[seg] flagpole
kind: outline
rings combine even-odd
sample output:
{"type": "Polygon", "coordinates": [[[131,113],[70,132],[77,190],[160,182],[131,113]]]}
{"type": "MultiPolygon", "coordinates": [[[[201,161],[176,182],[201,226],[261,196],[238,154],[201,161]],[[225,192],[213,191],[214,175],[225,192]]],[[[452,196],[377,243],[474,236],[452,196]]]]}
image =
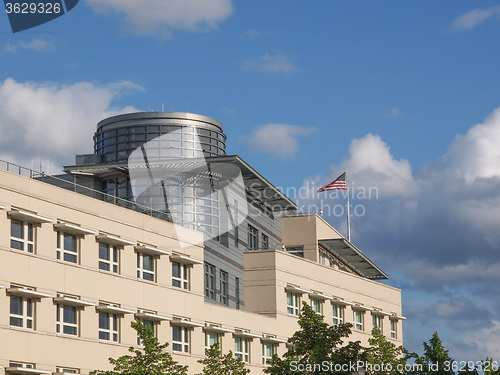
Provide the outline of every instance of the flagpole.
{"type": "Polygon", "coordinates": [[[346,182],[347,200],[347,238],[350,243],[350,222],[349,203],[349,193],[348,176],[348,172],[347,167],[345,172],[346,176],[346,182]]]}

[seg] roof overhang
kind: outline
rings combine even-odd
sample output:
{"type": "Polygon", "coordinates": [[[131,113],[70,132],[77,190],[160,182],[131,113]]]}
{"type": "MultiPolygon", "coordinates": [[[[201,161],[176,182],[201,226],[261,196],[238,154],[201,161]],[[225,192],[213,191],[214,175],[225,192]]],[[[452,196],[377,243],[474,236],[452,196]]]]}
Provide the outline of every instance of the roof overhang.
{"type": "Polygon", "coordinates": [[[377,280],[384,279],[388,279],[388,275],[377,266],[369,259],[355,246],[344,238],[338,238],[334,239],[322,239],[318,241],[319,245],[329,251],[345,263],[361,276],[371,279],[377,280]]]}
{"type": "MultiPolygon", "coordinates": [[[[180,170],[188,168],[195,169],[204,165],[228,163],[237,166],[241,172],[247,194],[263,204],[273,211],[278,212],[290,210],[294,211],[297,210],[297,205],[247,163],[237,155],[226,155],[204,158],[186,158],[161,162],[150,161],[149,168],[162,168],[165,162],[171,170],[177,164],[180,170]]],[[[129,169],[129,165],[124,163],[111,163],[107,164],[100,164],[65,166],[64,171],[68,173],[77,174],[82,174],[99,178],[128,175],[129,169]]],[[[132,166],[132,168],[137,168],[137,166],[132,166]]]]}

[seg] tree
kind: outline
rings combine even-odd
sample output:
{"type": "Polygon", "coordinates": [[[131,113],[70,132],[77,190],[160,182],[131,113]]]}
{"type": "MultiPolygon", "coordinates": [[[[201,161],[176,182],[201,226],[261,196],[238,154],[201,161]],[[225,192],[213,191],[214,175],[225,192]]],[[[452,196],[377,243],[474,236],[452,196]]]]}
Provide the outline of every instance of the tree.
{"type": "Polygon", "coordinates": [[[405,360],[413,358],[416,364],[421,365],[421,370],[415,370],[407,373],[410,375],[418,375],[422,374],[429,375],[454,375],[454,371],[452,369],[453,361],[449,356],[449,351],[445,349],[436,331],[428,343],[423,342],[424,350],[424,354],[421,358],[418,354],[406,352],[405,360]]]}
{"type": "Polygon", "coordinates": [[[234,357],[231,351],[225,355],[220,354],[219,344],[214,344],[207,352],[206,358],[198,361],[200,363],[204,365],[202,373],[197,375],[245,375],[251,371],[245,368],[244,362],[234,357]]]}
{"type": "Polygon", "coordinates": [[[102,371],[98,370],[91,372],[91,375],[183,375],[187,375],[187,366],[180,365],[175,362],[170,354],[164,351],[169,343],[160,344],[158,340],[154,335],[153,329],[148,325],[143,325],[140,321],[136,320],[130,324],[137,332],[137,334],[143,344],[143,348],[139,349],[129,348],[129,352],[134,354],[121,356],[117,359],[109,358],[109,362],[115,367],[110,371],[102,371]]]}
{"type": "MultiPolygon", "coordinates": [[[[350,323],[332,326],[324,322],[324,317],[315,313],[308,304],[304,303],[298,321],[300,328],[288,341],[291,345],[291,349],[280,358],[275,355],[269,363],[269,367],[264,370],[265,373],[273,375],[280,375],[297,374],[297,372],[304,372],[308,374],[331,374],[332,366],[339,365],[349,366],[350,363],[355,363],[359,360],[364,360],[363,348],[361,346],[359,341],[351,342],[342,347],[345,338],[349,337],[352,325],[350,323]]],[[[350,374],[350,370],[345,367],[346,371],[333,371],[338,374],[350,374]]]]}
{"type": "Polygon", "coordinates": [[[397,347],[394,343],[388,341],[381,331],[379,327],[375,327],[372,331],[372,337],[368,339],[370,346],[367,350],[367,354],[366,361],[369,365],[366,370],[367,375],[380,375],[385,374],[396,375],[400,375],[402,370],[407,362],[403,356],[404,350],[402,346],[397,347]]]}
{"type": "Polygon", "coordinates": [[[485,375],[500,375],[500,366],[498,362],[493,360],[493,358],[491,358],[487,357],[485,361],[482,361],[482,366],[485,375]]]}

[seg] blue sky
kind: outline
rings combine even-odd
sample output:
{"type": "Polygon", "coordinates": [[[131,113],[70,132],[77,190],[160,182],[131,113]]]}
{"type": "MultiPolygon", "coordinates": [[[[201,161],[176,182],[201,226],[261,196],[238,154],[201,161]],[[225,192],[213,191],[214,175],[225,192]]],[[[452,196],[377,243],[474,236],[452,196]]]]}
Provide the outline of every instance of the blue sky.
{"type": "MultiPolygon", "coordinates": [[[[376,187],[377,197],[353,199],[353,204],[362,206],[364,214],[352,218],[352,241],[392,276],[388,283],[404,289],[405,347],[422,352],[421,344],[437,330],[456,360],[478,360],[492,355],[500,359],[499,283],[500,275],[500,108],[500,51],[496,40],[500,30],[500,7],[497,1],[405,1],[363,2],[324,0],[235,1],[231,0],[81,0],[78,6],[62,17],[33,29],[12,35],[6,14],[0,17],[0,158],[37,167],[42,159],[44,169],[55,172],[74,162],[74,154],[92,152],[92,137],[97,122],[108,115],[136,110],[164,110],[187,111],[211,116],[223,122],[230,154],[239,154],[272,182],[283,189],[325,185],[349,167],[351,182],[360,188],[376,187]]],[[[313,196],[298,201],[306,211],[314,204],[341,205],[344,201],[313,196]]],[[[345,233],[345,218],[326,214],[324,218],[345,233]]]]}

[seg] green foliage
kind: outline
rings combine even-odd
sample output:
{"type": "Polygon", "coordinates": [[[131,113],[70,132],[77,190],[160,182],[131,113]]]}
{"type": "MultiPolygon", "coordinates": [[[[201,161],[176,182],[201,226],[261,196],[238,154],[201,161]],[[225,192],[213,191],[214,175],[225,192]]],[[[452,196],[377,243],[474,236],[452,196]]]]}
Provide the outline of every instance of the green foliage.
{"type": "Polygon", "coordinates": [[[244,375],[248,374],[251,370],[245,368],[244,364],[241,360],[234,357],[231,351],[228,354],[224,355],[221,354],[219,348],[219,344],[214,344],[207,352],[206,358],[198,361],[200,363],[204,365],[202,373],[197,375],[244,375]]]}
{"type": "Polygon", "coordinates": [[[418,364],[422,366],[423,371],[418,371],[408,372],[408,375],[454,375],[450,365],[453,361],[449,356],[449,351],[445,349],[436,331],[428,343],[423,342],[424,350],[424,354],[421,358],[417,353],[412,353],[406,352],[405,359],[414,359],[416,364],[418,364]]]}
{"type": "Polygon", "coordinates": [[[406,361],[403,356],[404,348],[401,346],[397,347],[394,343],[388,341],[379,328],[375,327],[372,331],[372,338],[368,339],[370,346],[366,352],[367,356],[365,361],[372,366],[367,366],[366,373],[368,375],[392,375],[401,374],[398,368],[403,369],[406,363],[406,361]],[[378,368],[374,366],[378,364],[378,368]],[[374,371],[379,368],[381,370],[374,371]]]}
{"type": "Polygon", "coordinates": [[[175,362],[170,354],[164,351],[169,343],[160,344],[151,327],[143,324],[138,320],[131,323],[131,325],[136,331],[144,346],[142,349],[135,349],[131,346],[128,351],[134,355],[126,355],[122,356],[117,359],[109,358],[109,362],[115,367],[110,371],[101,371],[99,370],[91,372],[90,375],[183,375],[187,375],[187,366],[180,365],[175,362]]]}
{"type": "MultiPolygon", "coordinates": [[[[331,374],[331,371],[325,371],[320,365],[326,361],[330,367],[336,364],[348,364],[365,358],[359,341],[351,342],[343,346],[345,338],[349,337],[352,325],[350,323],[332,326],[324,322],[324,317],[315,313],[311,307],[304,302],[298,321],[300,328],[288,341],[292,346],[292,349],[281,358],[274,356],[267,367],[263,372],[273,375],[281,375],[296,374],[298,366],[303,366],[307,374],[331,374]]],[[[348,370],[345,374],[351,374],[348,370]]],[[[337,374],[342,374],[342,372],[337,372],[337,374]]]]}
{"type": "Polygon", "coordinates": [[[482,361],[482,366],[485,375],[500,375],[500,369],[499,362],[495,361],[491,358],[487,357],[485,361],[482,361]]]}

